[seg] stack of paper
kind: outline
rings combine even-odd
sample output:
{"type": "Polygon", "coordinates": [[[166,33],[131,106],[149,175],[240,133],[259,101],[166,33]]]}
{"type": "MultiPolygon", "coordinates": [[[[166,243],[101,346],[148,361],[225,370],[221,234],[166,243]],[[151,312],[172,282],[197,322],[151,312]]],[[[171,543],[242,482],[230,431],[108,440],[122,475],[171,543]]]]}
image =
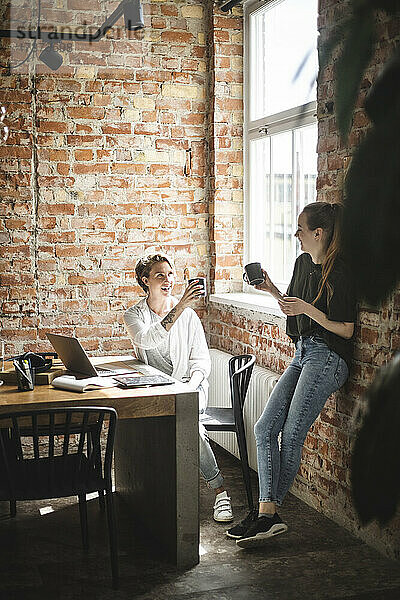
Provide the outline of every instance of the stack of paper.
{"type": "Polygon", "coordinates": [[[51,383],[54,387],[71,391],[82,392],[95,389],[104,388],[109,388],[117,386],[118,382],[109,377],[91,377],[83,379],[76,379],[76,377],[71,375],[63,375],[53,379],[51,383]]]}

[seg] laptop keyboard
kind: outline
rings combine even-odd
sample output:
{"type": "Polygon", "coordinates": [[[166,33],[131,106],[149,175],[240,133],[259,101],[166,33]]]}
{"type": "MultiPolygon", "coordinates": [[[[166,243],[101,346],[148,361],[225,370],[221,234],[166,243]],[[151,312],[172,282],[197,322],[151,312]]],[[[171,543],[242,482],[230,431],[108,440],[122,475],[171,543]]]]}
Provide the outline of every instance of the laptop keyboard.
{"type": "Polygon", "coordinates": [[[100,369],[96,368],[96,371],[99,376],[104,376],[118,374],[119,372],[120,371],[109,369],[100,369]]]}

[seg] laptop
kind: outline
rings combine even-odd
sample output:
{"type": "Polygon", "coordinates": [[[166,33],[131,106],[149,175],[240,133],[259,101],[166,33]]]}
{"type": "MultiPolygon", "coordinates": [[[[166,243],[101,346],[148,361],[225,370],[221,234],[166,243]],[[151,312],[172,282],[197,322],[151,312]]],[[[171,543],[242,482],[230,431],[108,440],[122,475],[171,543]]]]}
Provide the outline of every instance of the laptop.
{"type": "Polygon", "coordinates": [[[57,334],[47,333],[46,335],[54,349],[55,349],[61,360],[68,371],[89,377],[102,377],[120,375],[132,373],[137,373],[137,370],[123,366],[120,367],[116,366],[111,369],[102,367],[97,369],[91,362],[85,351],[77,338],[57,334]]]}

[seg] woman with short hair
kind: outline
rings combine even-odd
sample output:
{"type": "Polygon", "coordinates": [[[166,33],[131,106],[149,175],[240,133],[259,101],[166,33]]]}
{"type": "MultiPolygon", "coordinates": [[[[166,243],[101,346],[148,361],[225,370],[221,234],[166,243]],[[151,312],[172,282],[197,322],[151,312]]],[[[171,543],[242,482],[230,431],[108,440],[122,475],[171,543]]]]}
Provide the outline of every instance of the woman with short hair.
{"type": "MultiPolygon", "coordinates": [[[[135,268],[137,281],[147,296],[126,311],[124,318],[128,333],[136,350],[137,358],[180,381],[185,382],[190,390],[199,391],[199,412],[204,412],[207,406],[208,386],[207,378],[210,372],[211,364],[208,347],[200,319],[190,306],[202,293],[202,286],[195,281],[187,287],[179,301],[171,295],[175,280],[175,274],[171,259],[162,254],[154,254],[139,260],[135,268]]],[[[199,423],[200,471],[209,486],[215,490],[216,495],[213,512],[214,521],[227,523],[233,519],[230,499],[224,487],[224,481],[209,442],[204,426],[199,423]]]]}

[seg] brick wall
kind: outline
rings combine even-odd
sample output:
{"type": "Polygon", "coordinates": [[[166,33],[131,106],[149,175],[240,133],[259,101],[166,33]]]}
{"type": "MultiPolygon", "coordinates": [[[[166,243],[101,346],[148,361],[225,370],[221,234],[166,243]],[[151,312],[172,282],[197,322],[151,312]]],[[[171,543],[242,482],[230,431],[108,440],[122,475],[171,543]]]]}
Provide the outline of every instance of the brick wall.
{"type": "MultiPolygon", "coordinates": [[[[78,335],[87,350],[99,352],[123,352],[130,348],[122,322],[123,311],[137,300],[140,290],[134,280],[134,263],[144,251],[166,251],[174,258],[180,283],[184,267],[188,267],[191,275],[207,275],[209,270],[209,244],[208,201],[206,197],[208,137],[205,105],[212,52],[206,57],[206,41],[210,4],[194,1],[148,1],[143,2],[146,27],[143,37],[123,29],[123,17],[103,40],[93,44],[69,42],[54,48],[63,54],[64,64],[54,73],[37,60],[8,75],[3,69],[0,99],[7,107],[11,133],[8,143],[1,148],[2,179],[0,281],[2,319],[0,336],[7,341],[7,353],[46,349],[45,331],[78,335]],[[183,170],[191,151],[191,171],[183,170]]],[[[100,0],[80,3],[75,0],[42,1],[42,22],[50,25],[75,27],[84,23],[100,25],[119,3],[100,0]]],[[[30,44],[25,41],[23,50],[14,43],[12,57],[23,54],[30,44]]],[[[9,45],[3,42],[2,62],[9,53],[9,45]]],[[[45,45],[39,42],[39,53],[45,45]]]]}
{"type": "Polygon", "coordinates": [[[216,9],[210,12],[209,43],[211,80],[209,104],[210,142],[209,146],[210,184],[209,196],[211,277],[214,292],[234,292],[242,289],[243,222],[243,41],[243,20],[240,6],[236,7],[231,14],[226,15],[216,9]]]}

